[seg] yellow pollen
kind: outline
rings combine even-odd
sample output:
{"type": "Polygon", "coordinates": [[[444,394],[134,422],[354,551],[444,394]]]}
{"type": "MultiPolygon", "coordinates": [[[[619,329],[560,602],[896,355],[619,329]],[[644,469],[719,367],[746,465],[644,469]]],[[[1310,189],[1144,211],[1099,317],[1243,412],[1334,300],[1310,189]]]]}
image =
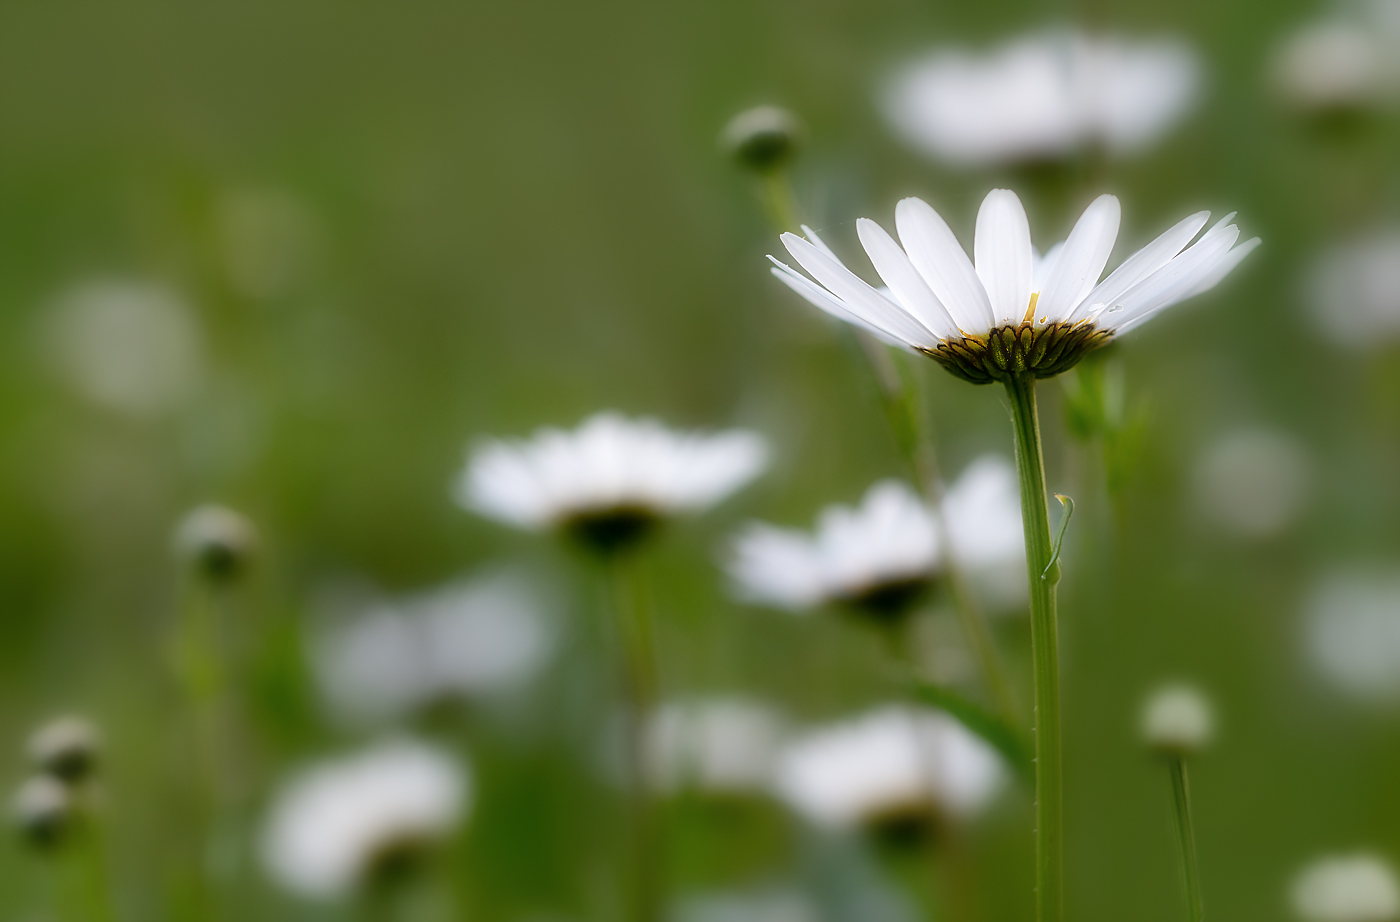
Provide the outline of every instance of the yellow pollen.
{"type": "Polygon", "coordinates": [[[1032,322],[1039,295],[1039,292],[1033,292],[1030,296],[1029,304],[1022,322],[1032,322]]]}

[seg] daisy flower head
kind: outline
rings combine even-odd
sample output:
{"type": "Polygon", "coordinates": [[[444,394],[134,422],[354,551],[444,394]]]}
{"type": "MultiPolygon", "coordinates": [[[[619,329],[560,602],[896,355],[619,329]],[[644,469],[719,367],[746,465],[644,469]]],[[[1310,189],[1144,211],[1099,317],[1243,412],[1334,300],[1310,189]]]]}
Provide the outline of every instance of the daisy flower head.
{"type": "Polygon", "coordinates": [[[1208,221],[1208,211],[1184,218],[1099,281],[1119,233],[1120,207],[1117,197],[1103,194],[1090,204],[1065,241],[1036,261],[1025,210],[1014,192],[998,188],[987,195],[977,217],[972,260],[937,211],[919,198],[906,198],[897,205],[895,219],[899,242],[873,221],[863,218],[857,222],[860,240],[889,293],[876,289],[849,270],[809,227],[804,238],[787,232],[780,237],[791,256],[812,275],[811,279],[772,257],[776,277],[824,311],[933,359],[954,375],[978,384],[1028,377],[1047,378],[1072,368],[1086,353],[1145,323],[1162,310],[1214,287],[1259,243],[1258,237],[1236,246],[1240,230],[1225,217],[1193,243],[1208,221]]]}
{"type": "Polygon", "coordinates": [[[1400,883],[1389,863],[1375,855],[1361,853],[1320,858],[1307,866],[1295,877],[1292,889],[1292,900],[1295,913],[1306,922],[1389,922],[1400,917],[1400,883]]]}
{"type": "Polygon", "coordinates": [[[270,872],[288,888],[311,898],[334,899],[383,882],[415,866],[431,849],[450,835],[469,805],[470,779],[465,766],[438,749],[416,742],[401,740],[382,744],[359,754],[313,766],[294,778],[277,798],[263,838],[263,857],[270,872]]]}
{"type": "Polygon", "coordinates": [[[908,614],[932,584],[941,563],[937,521],[920,497],[900,481],[888,480],[872,485],[859,506],[831,505],[821,513],[814,533],[752,522],[737,537],[727,566],[740,596],[750,601],[799,612],[829,603],[845,607],[883,622],[898,621],[908,614]]]}
{"type": "Polygon", "coordinates": [[[758,700],[727,696],[666,703],[652,713],[648,721],[646,742],[651,780],[660,789],[671,793],[683,789],[717,797],[734,796],[766,792],[770,787],[774,764],[785,733],[784,720],[772,707],[758,700]]]}
{"type": "Polygon", "coordinates": [[[820,826],[835,828],[862,828],[882,836],[921,833],[940,818],[968,818],[986,807],[1005,782],[1005,770],[995,751],[951,717],[939,711],[889,705],[844,722],[815,730],[790,742],[778,764],[776,786],[779,796],[799,813],[820,826]]]}
{"type": "Polygon", "coordinates": [[[592,415],[573,431],[542,427],[528,440],[488,440],[475,447],[456,486],[456,497],[463,506],[505,523],[531,530],[556,529],[601,552],[612,552],[632,547],[662,521],[677,514],[699,511],[716,504],[757,476],[767,464],[767,447],[761,436],[745,430],[704,433],[674,431],[651,419],[629,419],[612,411],[592,415]]]}
{"type": "Polygon", "coordinates": [[[964,167],[1064,158],[1094,144],[1114,154],[1130,154],[1151,145],[1190,110],[1198,95],[1201,74],[1198,56],[1191,47],[1175,39],[1137,40],[1093,36],[1071,31],[1053,31],[1018,38],[986,53],[956,48],[941,48],[900,68],[882,88],[880,105],[893,130],[914,149],[940,160],[964,167]]]}

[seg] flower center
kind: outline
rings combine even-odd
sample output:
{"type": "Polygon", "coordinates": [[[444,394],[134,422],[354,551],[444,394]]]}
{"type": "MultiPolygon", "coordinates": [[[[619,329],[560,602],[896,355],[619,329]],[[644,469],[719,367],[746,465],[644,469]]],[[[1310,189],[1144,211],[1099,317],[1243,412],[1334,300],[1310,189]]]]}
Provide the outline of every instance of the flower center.
{"type": "Polygon", "coordinates": [[[620,552],[633,547],[650,534],[661,521],[655,510],[639,505],[620,505],[611,507],[576,512],[561,523],[561,529],[574,540],[600,553],[609,554],[620,552]]]}
{"type": "Polygon", "coordinates": [[[1109,330],[1099,329],[1093,321],[1083,320],[1074,323],[1058,322],[1037,327],[1031,320],[1038,297],[1032,295],[1025,320],[1017,324],[1007,324],[994,328],[984,335],[966,335],[961,338],[940,342],[936,347],[920,350],[955,375],[976,384],[985,384],[1006,379],[1014,375],[1029,374],[1038,378],[1048,378],[1068,370],[1089,352],[1108,343],[1113,333],[1109,330]]]}
{"type": "Polygon", "coordinates": [[[904,620],[927,593],[933,582],[930,577],[920,575],[906,577],[870,584],[848,594],[841,599],[842,604],[862,616],[882,624],[896,624],[904,620]]]}

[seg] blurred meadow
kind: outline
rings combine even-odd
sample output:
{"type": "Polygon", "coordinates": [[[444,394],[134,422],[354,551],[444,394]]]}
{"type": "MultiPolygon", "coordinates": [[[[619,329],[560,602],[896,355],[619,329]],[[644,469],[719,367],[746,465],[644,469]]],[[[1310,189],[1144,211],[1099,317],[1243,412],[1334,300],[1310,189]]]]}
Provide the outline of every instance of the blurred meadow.
{"type": "MultiPolygon", "coordinates": [[[[916,194],[934,204],[965,244],[989,188],[1019,192],[1039,246],[1060,239],[1101,191],[1123,200],[1123,228],[1111,266],[1192,210],[1228,213],[1264,245],[1222,284],[1040,386],[1049,489],[1075,497],[1060,583],[1068,917],[1086,922],[1180,918],[1168,783],[1138,734],[1141,702],[1160,681],[1189,680],[1213,699],[1219,732],[1191,769],[1200,859],[1209,914],[1242,922],[1294,917],[1291,880],[1313,858],[1360,851],[1400,859],[1400,242],[1400,113],[1388,98],[1307,109],[1289,103],[1270,76],[1280,42],[1308,21],[1353,10],[1313,0],[1157,3],[716,2],[209,3],[49,1],[0,5],[0,753],[0,777],[16,789],[29,776],[25,739],[54,715],[81,713],[102,732],[97,815],[115,919],[369,919],[355,905],[288,894],[268,872],[258,844],[279,790],[300,767],[410,733],[470,765],[469,803],[437,870],[443,889],[402,918],[560,922],[623,919],[615,878],[628,850],[623,793],[607,742],[618,733],[616,650],[596,572],[557,541],[503,527],[453,501],[466,453],[485,436],[521,437],[610,409],[691,430],[750,429],[768,440],[769,469],[714,510],[666,524],[647,560],[662,699],[762,699],[793,728],[839,719],[902,698],[876,631],[824,612],[795,616],[738,600],[722,567],[733,533],[753,519],[808,529],[826,504],[855,503],[876,480],[912,477],[852,337],[770,277],[766,253],[787,258],[745,173],[717,140],[735,113],[760,103],[786,106],[806,127],[792,177],[798,214],[867,279],[855,218],[891,222],[896,200],[916,194]],[[1121,157],[1091,150],[1031,165],[945,163],[906,146],[881,114],[880,87],[901,64],[941,46],[988,47],[1066,24],[1123,37],[1169,37],[1194,47],[1201,77],[1191,108],[1150,146],[1121,157]],[[369,696],[369,717],[328,690],[322,671],[337,628],[364,611],[451,608],[451,588],[496,579],[525,586],[538,606],[523,636],[510,618],[478,629],[516,642],[529,679],[481,694],[369,696]],[[178,522],[204,502],[238,509],[258,532],[244,575],[207,593],[171,549],[178,522]],[[208,807],[200,718],[182,685],[184,614],[205,604],[222,617],[218,806],[208,807]],[[1328,313],[1369,284],[1390,312],[1336,334],[1328,313]],[[1344,248],[1379,235],[1380,280],[1359,280],[1344,248]],[[1105,427],[1085,393],[1104,380],[1122,402],[1118,425],[1105,427]]],[[[1015,776],[946,850],[891,846],[811,827],[771,797],[666,796],[660,808],[671,919],[681,922],[877,922],[1030,919],[1032,789],[1015,776]]],[[[947,481],[982,455],[1013,456],[1006,395],[899,356],[919,384],[947,481]]],[[[18,837],[0,851],[0,920],[100,919],[99,908],[69,905],[62,863],[18,837]]],[[[936,591],[918,618],[936,673],[981,698],[946,596],[936,591]]],[[[1030,724],[1030,622],[1014,609],[990,621],[1030,724]]]]}

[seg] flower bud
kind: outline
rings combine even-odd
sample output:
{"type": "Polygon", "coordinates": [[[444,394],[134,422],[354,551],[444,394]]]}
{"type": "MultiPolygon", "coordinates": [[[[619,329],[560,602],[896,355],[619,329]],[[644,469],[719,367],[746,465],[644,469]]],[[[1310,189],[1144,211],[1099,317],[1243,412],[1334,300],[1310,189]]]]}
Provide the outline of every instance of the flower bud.
{"type": "Polygon", "coordinates": [[[1197,752],[1207,744],[1212,736],[1214,720],[1210,703],[1202,693],[1192,687],[1183,685],[1168,685],[1158,689],[1149,698],[1143,711],[1142,732],[1149,748],[1166,754],[1187,755],[1197,752]]]}
{"type": "Polygon", "coordinates": [[[12,802],[12,816],[16,827],[26,840],[37,847],[50,847],[58,843],[69,829],[74,813],[73,795],[64,783],[49,775],[38,775],[25,782],[17,791],[12,802]]]}
{"type": "Polygon", "coordinates": [[[100,736],[95,726],[81,717],[65,716],[51,721],[39,728],[29,739],[27,749],[30,760],[38,771],[55,777],[67,783],[80,782],[91,774],[96,766],[100,748],[100,736]]]}
{"type": "Polygon", "coordinates": [[[246,566],[256,546],[256,532],[252,525],[244,516],[225,507],[214,505],[203,505],[188,513],[178,526],[175,537],[175,549],[178,557],[206,576],[215,579],[227,579],[237,576],[246,566]]]}
{"type": "Polygon", "coordinates": [[[763,173],[774,171],[789,164],[800,148],[805,132],[800,122],[790,111],[774,106],[760,106],[740,112],[728,123],[721,136],[723,148],[743,167],[763,173]]]}

